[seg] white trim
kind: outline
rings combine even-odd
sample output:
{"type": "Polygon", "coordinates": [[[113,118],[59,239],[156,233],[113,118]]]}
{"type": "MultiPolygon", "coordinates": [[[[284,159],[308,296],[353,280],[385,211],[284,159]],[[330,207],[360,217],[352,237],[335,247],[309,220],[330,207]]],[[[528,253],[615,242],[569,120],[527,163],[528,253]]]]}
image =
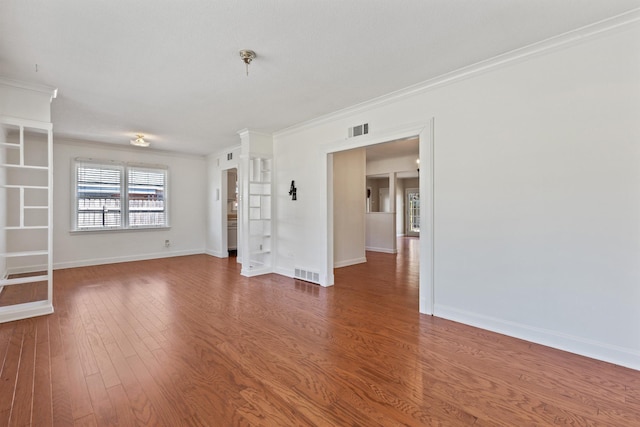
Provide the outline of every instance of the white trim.
{"type": "Polygon", "coordinates": [[[44,271],[48,270],[48,264],[38,264],[36,265],[23,266],[17,267],[13,267],[7,270],[7,274],[5,279],[12,275],[28,273],[44,271]]]}
{"type": "Polygon", "coordinates": [[[225,253],[220,251],[215,251],[208,249],[203,253],[218,258],[228,258],[228,252],[225,253]]]}
{"type": "Polygon", "coordinates": [[[38,84],[28,83],[16,80],[0,77],[0,85],[23,89],[28,90],[39,92],[49,95],[52,99],[57,97],[57,93],[58,89],[53,87],[38,84]]]}
{"type": "Polygon", "coordinates": [[[543,328],[539,328],[520,323],[507,321],[493,317],[457,309],[450,306],[436,305],[434,314],[439,317],[472,326],[554,348],[583,356],[624,366],[636,370],[640,370],[640,352],[630,349],[583,338],[543,328]]]}
{"type": "MultiPolygon", "coordinates": [[[[40,121],[36,120],[24,119],[11,116],[2,115],[0,117],[0,121],[3,125],[7,125],[14,126],[22,128],[36,128],[50,131],[53,128],[52,123],[48,122],[40,121]]],[[[13,143],[4,143],[4,145],[14,145],[13,143]]],[[[20,147],[22,144],[16,144],[15,143],[16,147],[20,147]]]]}
{"type": "Polygon", "coordinates": [[[259,266],[253,267],[250,265],[246,268],[244,267],[244,263],[240,273],[243,276],[248,277],[252,277],[260,275],[269,274],[273,272],[273,269],[269,266],[259,266]]]}
{"type": "Polygon", "coordinates": [[[334,263],[334,268],[338,268],[359,264],[364,263],[368,262],[367,261],[366,257],[359,257],[361,258],[356,258],[342,261],[334,263]]]}
{"type": "Polygon", "coordinates": [[[90,266],[116,263],[138,261],[182,256],[202,254],[206,253],[204,249],[198,249],[177,251],[152,253],[137,255],[116,257],[88,259],[68,262],[54,263],[53,270],[90,266]]]}
{"type": "Polygon", "coordinates": [[[434,153],[435,145],[435,118],[431,117],[428,126],[421,132],[419,138],[419,157],[423,170],[419,177],[419,183],[421,207],[420,211],[421,225],[419,248],[420,248],[419,311],[424,314],[433,314],[435,301],[435,276],[434,272],[435,264],[435,167],[434,153]]]}
{"type": "Polygon", "coordinates": [[[583,41],[588,38],[640,21],[640,8],[636,8],[619,15],[591,24],[576,29],[482,61],[405,88],[369,100],[274,132],[274,139],[347,117],[351,115],[385,105],[465,79],[537,55],[557,49],[567,47],[583,41]]]}
{"type": "MultiPolygon", "coordinates": [[[[94,147],[102,149],[132,153],[140,153],[140,149],[133,146],[128,142],[122,144],[97,141],[86,140],[63,134],[56,133],[56,145],[64,145],[78,147],[94,147]]],[[[143,150],[154,155],[165,156],[173,158],[179,157],[180,158],[196,159],[205,160],[210,154],[200,154],[185,152],[159,149],[151,147],[148,147],[143,150]]]]}
{"type": "Polygon", "coordinates": [[[365,246],[365,250],[368,251],[385,253],[394,254],[398,253],[397,249],[381,248],[375,247],[365,246]]]}
{"type": "Polygon", "coordinates": [[[71,225],[70,234],[81,234],[89,232],[99,232],[149,230],[165,230],[170,228],[170,200],[171,196],[170,185],[170,171],[168,166],[163,164],[151,164],[135,162],[127,162],[80,157],[75,157],[71,163],[71,173],[73,197],[71,201],[71,225]],[[79,211],[78,207],[79,193],[78,174],[80,167],[95,167],[103,170],[107,169],[117,171],[120,178],[119,184],[120,190],[120,226],[89,227],[81,228],[78,224],[79,211]],[[164,213],[164,223],[160,225],[130,225],[133,210],[130,209],[129,199],[131,183],[129,177],[137,171],[152,173],[163,175],[163,195],[164,209],[158,212],[164,213]]]}
{"type": "Polygon", "coordinates": [[[325,227],[324,232],[326,247],[325,254],[321,268],[321,283],[325,286],[334,285],[333,269],[349,265],[347,261],[334,265],[333,254],[333,173],[332,153],[405,138],[418,136],[419,142],[420,163],[425,169],[420,175],[421,204],[423,200],[426,204],[421,207],[421,224],[425,224],[424,231],[421,235],[420,244],[420,251],[419,308],[421,314],[433,314],[434,292],[434,142],[434,127],[435,119],[431,118],[428,122],[419,122],[380,131],[346,141],[333,141],[320,148],[320,157],[325,163],[323,170],[325,175],[321,178],[326,182],[327,211],[323,212],[326,216],[321,223],[325,227]]]}
{"type": "Polygon", "coordinates": [[[0,313],[0,323],[3,323],[18,320],[44,315],[50,314],[54,312],[52,302],[43,300],[44,301],[40,301],[4,307],[2,313],[0,313]]]}

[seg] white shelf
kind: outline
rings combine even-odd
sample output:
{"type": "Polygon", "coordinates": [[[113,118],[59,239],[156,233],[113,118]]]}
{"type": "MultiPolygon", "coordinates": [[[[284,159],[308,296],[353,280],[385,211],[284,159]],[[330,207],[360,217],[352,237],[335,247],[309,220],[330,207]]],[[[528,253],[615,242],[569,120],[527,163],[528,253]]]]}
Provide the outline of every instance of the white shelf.
{"type": "Polygon", "coordinates": [[[10,148],[13,149],[19,149],[21,148],[19,144],[9,143],[0,143],[0,147],[10,148]]]}
{"type": "Polygon", "coordinates": [[[9,258],[10,257],[24,257],[31,256],[48,255],[48,251],[46,250],[41,250],[37,251],[32,251],[14,252],[0,253],[0,256],[9,258]]]}
{"type": "Polygon", "coordinates": [[[0,286],[16,285],[21,284],[38,282],[47,281],[48,279],[48,275],[38,275],[36,276],[32,276],[17,278],[0,280],[0,286]]]}
{"type": "Polygon", "coordinates": [[[0,164],[0,167],[15,168],[25,169],[36,170],[43,170],[47,171],[49,168],[46,166],[39,166],[25,165],[5,164],[0,164]]]}
{"type": "Polygon", "coordinates": [[[47,209],[50,207],[46,206],[24,206],[24,209],[47,209]]]}
{"type": "Polygon", "coordinates": [[[250,254],[252,255],[269,254],[272,252],[269,250],[258,250],[256,251],[251,251],[250,254]]]}
{"type": "Polygon", "coordinates": [[[46,226],[7,226],[3,228],[6,230],[24,230],[43,229],[47,229],[50,227],[46,226]]]}
{"type": "Polygon", "coordinates": [[[0,188],[15,188],[19,189],[21,188],[28,189],[32,189],[49,190],[49,186],[42,186],[24,185],[4,184],[5,185],[0,185],[0,188]]]}

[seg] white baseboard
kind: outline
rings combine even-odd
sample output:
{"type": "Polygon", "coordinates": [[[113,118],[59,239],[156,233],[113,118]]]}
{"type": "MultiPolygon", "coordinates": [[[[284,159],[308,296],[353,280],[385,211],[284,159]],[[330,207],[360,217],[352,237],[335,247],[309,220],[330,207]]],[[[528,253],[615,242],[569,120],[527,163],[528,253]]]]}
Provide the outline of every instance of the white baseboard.
{"type": "Polygon", "coordinates": [[[217,251],[213,251],[208,249],[204,251],[206,252],[205,253],[211,256],[212,256],[219,258],[228,258],[228,252],[224,253],[224,252],[217,251]]]}
{"type": "Polygon", "coordinates": [[[0,323],[3,323],[38,316],[50,314],[54,312],[53,306],[47,301],[38,301],[36,302],[26,303],[7,307],[3,307],[2,313],[0,315],[0,323]]]}
{"type": "Polygon", "coordinates": [[[251,277],[258,276],[260,275],[273,273],[273,269],[270,267],[259,267],[252,269],[243,267],[240,274],[243,276],[247,277],[251,277]]]}
{"type": "Polygon", "coordinates": [[[277,274],[291,278],[295,278],[294,277],[295,274],[294,269],[288,269],[280,267],[275,267],[273,272],[277,274]]]}
{"type": "Polygon", "coordinates": [[[89,266],[124,262],[139,261],[153,259],[176,257],[181,256],[201,254],[205,253],[205,249],[192,249],[194,250],[173,251],[143,254],[128,256],[104,258],[98,258],[65,262],[54,263],[53,268],[54,270],[89,266]]]}
{"type": "Polygon", "coordinates": [[[397,249],[386,248],[370,247],[366,246],[365,249],[367,251],[377,252],[386,253],[395,254],[397,253],[397,249]]]}
{"type": "Polygon", "coordinates": [[[552,330],[536,327],[470,312],[436,304],[434,308],[434,315],[439,317],[502,334],[587,357],[619,365],[640,371],[640,352],[630,349],[578,337],[552,330]]]}
{"type": "Polygon", "coordinates": [[[18,274],[30,273],[43,271],[47,271],[48,267],[45,263],[41,265],[35,265],[15,267],[7,269],[6,276],[7,277],[11,275],[18,274]]]}
{"type": "Polygon", "coordinates": [[[339,268],[348,266],[367,262],[366,257],[360,257],[362,258],[358,258],[347,260],[336,262],[334,264],[334,268],[339,268]]]}

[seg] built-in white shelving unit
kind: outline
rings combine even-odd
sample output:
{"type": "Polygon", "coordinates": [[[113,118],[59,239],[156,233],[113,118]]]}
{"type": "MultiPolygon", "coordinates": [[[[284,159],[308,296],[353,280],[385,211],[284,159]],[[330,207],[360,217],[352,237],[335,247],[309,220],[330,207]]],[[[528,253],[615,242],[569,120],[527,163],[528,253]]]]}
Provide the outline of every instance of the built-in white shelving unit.
{"type": "Polygon", "coordinates": [[[2,133],[0,141],[0,322],[15,320],[53,312],[52,297],[52,187],[53,176],[52,123],[43,122],[0,115],[0,129],[2,133]]]}
{"type": "Polygon", "coordinates": [[[273,212],[273,143],[272,136],[246,129],[238,132],[241,139],[241,152],[238,172],[239,188],[238,234],[239,238],[238,256],[242,265],[241,275],[249,277],[273,272],[274,255],[275,251],[274,245],[272,216],[273,212]]]}
{"type": "Polygon", "coordinates": [[[248,206],[249,228],[248,232],[249,242],[248,249],[250,270],[258,272],[262,269],[271,269],[271,166],[272,160],[267,158],[259,157],[252,157],[249,162],[249,201],[248,206]]]}

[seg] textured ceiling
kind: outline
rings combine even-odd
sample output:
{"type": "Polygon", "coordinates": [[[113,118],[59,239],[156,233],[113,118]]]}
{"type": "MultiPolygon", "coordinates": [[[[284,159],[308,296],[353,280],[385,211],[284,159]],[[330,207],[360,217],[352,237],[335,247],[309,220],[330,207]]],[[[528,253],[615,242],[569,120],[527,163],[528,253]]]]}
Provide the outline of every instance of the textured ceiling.
{"type": "Polygon", "coordinates": [[[52,107],[55,136],[127,145],[134,133],[145,133],[156,149],[206,154],[240,143],[236,131],[245,128],[269,133],[421,82],[474,63],[639,7],[640,0],[329,0],[302,1],[286,0],[120,0],[98,1],[64,0],[1,0],[0,5],[0,76],[59,88],[52,107]],[[237,51],[246,48],[255,50],[259,57],[251,64],[248,78],[237,51]]]}

